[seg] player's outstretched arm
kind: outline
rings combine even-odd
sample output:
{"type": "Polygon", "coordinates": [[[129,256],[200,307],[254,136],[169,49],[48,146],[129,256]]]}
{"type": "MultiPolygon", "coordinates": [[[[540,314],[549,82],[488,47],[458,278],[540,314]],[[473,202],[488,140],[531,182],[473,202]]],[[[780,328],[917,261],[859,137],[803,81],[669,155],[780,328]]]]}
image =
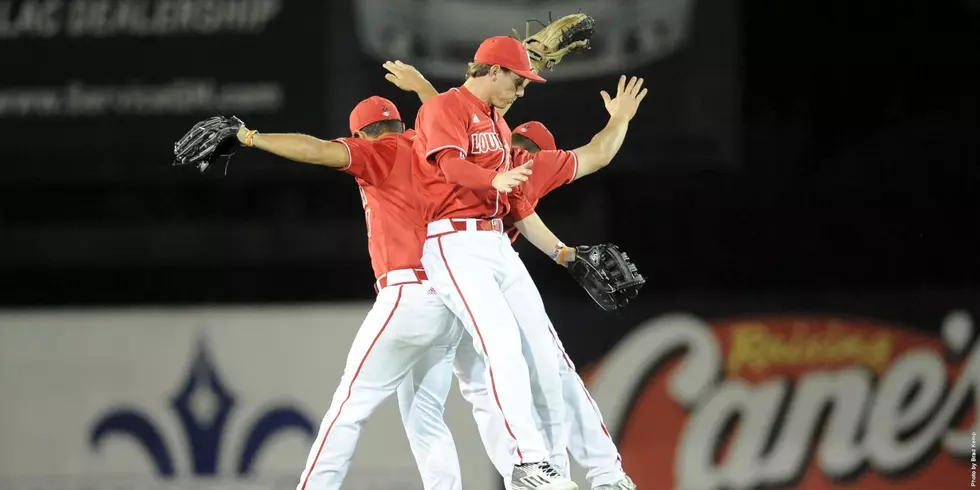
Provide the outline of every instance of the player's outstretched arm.
{"type": "Polygon", "coordinates": [[[463,158],[465,156],[454,149],[445,149],[435,156],[435,161],[440,167],[447,181],[473,190],[484,191],[492,188],[502,193],[508,193],[521,184],[527,181],[532,172],[531,167],[533,162],[530,161],[519,167],[503,172],[498,172],[482,168],[475,164],[463,158]]]}
{"type": "Polygon", "coordinates": [[[533,212],[521,220],[515,222],[515,225],[522,235],[536,247],[557,263],[564,266],[568,263],[575,260],[575,251],[574,247],[568,247],[562,242],[557,237],[545,224],[536,212],[533,212]]]}
{"type": "Polygon", "coordinates": [[[516,186],[509,197],[511,205],[510,216],[514,219],[516,227],[522,235],[536,247],[557,263],[564,266],[568,263],[575,260],[575,253],[574,248],[565,246],[545,224],[537,214],[531,204],[527,199],[521,186],[516,186]]]}
{"type": "Polygon", "coordinates": [[[382,65],[389,73],[384,76],[387,80],[402,90],[416,93],[423,104],[429,99],[438,94],[438,91],[424,77],[414,66],[396,60],[395,62],[387,61],[382,65]]]}
{"type": "Polygon", "coordinates": [[[242,125],[237,134],[239,141],[246,146],[254,147],[290,160],[336,168],[346,168],[350,162],[350,157],[346,147],[340,143],[322,140],[308,135],[292,133],[284,134],[265,134],[250,130],[242,125]]]}
{"type": "Polygon", "coordinates": [[[622,75],[618,83],[616,97],[612,99],[606,91],[601,92],[605,106],[610,115],[610,119],[604,129],[595,135],[587,145],[574,150],[578,158],[578,169],[575,180],[595,172],[609,164],[621,148],[627,132],[630,121],[635,115],[640,104],[647,94],[647,89],[642,88],[643,78],[632,77],[627,84],[626,75],[622,75]]]}

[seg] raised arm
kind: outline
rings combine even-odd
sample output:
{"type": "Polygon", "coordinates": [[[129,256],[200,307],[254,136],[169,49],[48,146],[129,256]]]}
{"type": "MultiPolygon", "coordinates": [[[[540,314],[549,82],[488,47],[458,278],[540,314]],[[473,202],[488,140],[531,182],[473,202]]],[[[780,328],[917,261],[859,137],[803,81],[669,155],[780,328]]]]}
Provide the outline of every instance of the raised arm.
{"type": "Polygon", "coordinates": [[[384,76],[390,82],[405,91],[414,92],[418,95],[423,104],[439,92],[424,77],[420,72],[411,65],[398,61],[387,61],[382,65],[389,73],[384,76]]]}
{"type": "Polygon", "coordinates": [[[601,95],[610,117],[605,128],[594,136],[588,144],[574,150],[578,158],[578,169],[575,179],[591,174],[608,165],[621,148],[627,132],[629,123],[635,115],[639,105],[647,93],[647,89],[642,88],[643,78],[632,77],[626,84],[626,76],[622,75],[618,83],[616,98],[611,98],[607,92],[602,91],[601,95]]]}
{"type": "Polygon", "coordinates": [[[325,166],[340,169],[348,167],[350,163],[350,155],[345,145],[341,143],[322,140],[308,135],[292,133],[285,134],[261,133],[250,130],[243,126],[239,130],[237,135],[240,142],[246,146],[254,147],[287,159],[299,162],[325,166]]]}

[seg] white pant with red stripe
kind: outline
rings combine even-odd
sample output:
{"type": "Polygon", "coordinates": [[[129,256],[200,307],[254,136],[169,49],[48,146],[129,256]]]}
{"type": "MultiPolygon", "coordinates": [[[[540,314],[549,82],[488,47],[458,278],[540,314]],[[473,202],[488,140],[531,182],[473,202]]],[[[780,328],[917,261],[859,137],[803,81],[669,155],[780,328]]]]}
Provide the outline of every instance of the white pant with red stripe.
{"type": "Polygon", "coordinates": [[[472,348],[482,356],[489,388],[490,410],[501,418],[502,434],[509,442],[509,465],[552,460],[552,456],[566,454],[564,427],[565,410],[558,358],[542,300],[529,274],[502,229],[500,220],[495,220],[491,230],[483,220],[441,220],[429,224],[422,260],[426,272],[443,302],[451,309],[472,337],[472,348]]]}
{"type": "MultiPolygon", "coordinates": [[[[363,423],[378,406],[397,389],[413,370],[425,372],[447,357],[454,356],[462,331],[460,324],[435,293],[427,281],[381,288],[374,305],[362,324],[351,346],[343,376],[334,394],[331,405],[323,419],[297,488],[301,490],[336,490],[340,488],[352,460],[363,423]]],[[[455,461],[455,448],[451,439],[437,441],[445,451],[452,453],[455,461]]],[[[440,388],[433,377],[426,381],[437,390],[449,391],[448,385],[440,388]]],[[[438,470],[428,470],[420,463],[420,470],[439,475],[446,464],[442,463],[438,470]]],[[[458,479],[459,468],[450,466],[448,470],[458,479]]],[[[388,284],[398,284],[394,279],[389,272],[388,284]]],[[[444,482],[446,476],[438,476],[444,482]]]]}
{"type": "MultiPolygon", "coordinates": [[[[469,334],[464,333],[454,359],[445,357],[440,364],[430,368],[427,378],[399,386],[398,395],[399,405],[405,427],[416,458],[432,461],[436,465],[425,468],[420,466],[425,490],[448,490],[460,479],[456,455],[449,455],[440,442],[452,438],[439,410],[448,395],[449,384],[444,381],[445,373],[455,370],[463,397],[472,404],[473,414],[488,455],[509,489],[513,467],[510,456],[513,451],[512,440],[507,436],[503,421],[495,407],[484,376],[485,368],[482,357],[473,347],[469,334]],[[439,449],[438,458],[424,455],[427,448],[439,449]]],[[[587,471],[587,478],[593,487],[618,482],[625,477],[617,448],[604,424],[599,410],[556,335],[557,352],[561,357],[561,379],[566,408],[566,428],[568,436],[568,451],[577,464],[587,471]]],[[[568,475],[569,471],[567,458],[552,456],[552,462],[568,475]]]]}

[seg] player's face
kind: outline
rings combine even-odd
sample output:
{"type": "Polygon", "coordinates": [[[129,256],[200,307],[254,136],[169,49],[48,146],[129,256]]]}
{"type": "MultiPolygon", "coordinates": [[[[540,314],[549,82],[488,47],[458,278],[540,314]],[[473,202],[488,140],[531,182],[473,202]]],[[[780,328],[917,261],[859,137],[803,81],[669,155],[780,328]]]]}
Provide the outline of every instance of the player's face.
{"type": "Polygon", "coordinates": [[[498,109],[504,109],[514,102],[518,98],[524,96],[524,89],[527,83],[527,79],[509,71],[494,67],[495,71],[491,73],[492,81],[491,104],[498,109]]]}

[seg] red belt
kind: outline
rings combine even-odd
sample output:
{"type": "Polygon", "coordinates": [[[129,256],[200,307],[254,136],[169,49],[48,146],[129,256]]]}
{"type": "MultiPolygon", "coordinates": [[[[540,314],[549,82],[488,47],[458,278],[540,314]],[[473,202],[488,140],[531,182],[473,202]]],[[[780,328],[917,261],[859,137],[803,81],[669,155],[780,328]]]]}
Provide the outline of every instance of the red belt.
{"type": "Polygon", "coordinates": [[[441,220],[430,224],[428,238],[433,238],[464,231],[494,231],[500,233],[504,233],[504,228],[502,219],[498,218],[492,219],[455,219],[441,220]],[[434,231],[431,225],[438,223],[443,223],[448,220],[451,231],[446,226],[440,226],[434,231]],[[474,226],[469,226],[471,222],[474,226]]]}
{"type": "Polygon", "coordinates": [[[421,284],[422,281],[428,281],[426,273],[423,269],[401,269],[391,271],[381,276],[376,282],[374,287],[377,294],[384,287],[408,284],[421,284]]]}
{"type": "MultiPolygon", "coordinates": [[[[478,231],[490,231],[503,232],[503,227],[502,220],[497,219],[488,220],[484,219],[475,220],[476,227],[478,231]]],[[[467,231],[468,229],[466,221],[452,221],[453,228],[457,231],[467,231]]]]}

